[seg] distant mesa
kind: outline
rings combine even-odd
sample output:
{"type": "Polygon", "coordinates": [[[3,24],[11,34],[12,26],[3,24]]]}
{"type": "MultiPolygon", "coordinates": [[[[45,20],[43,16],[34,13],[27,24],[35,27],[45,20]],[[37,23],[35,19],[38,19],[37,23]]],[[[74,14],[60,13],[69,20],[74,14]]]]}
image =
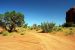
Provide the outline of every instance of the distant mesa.
{"type": "Polygon", "coordinates": [[[71,24],[75,24],[75,7],[71,8],[66,12],[66,23],[71,24]]]}

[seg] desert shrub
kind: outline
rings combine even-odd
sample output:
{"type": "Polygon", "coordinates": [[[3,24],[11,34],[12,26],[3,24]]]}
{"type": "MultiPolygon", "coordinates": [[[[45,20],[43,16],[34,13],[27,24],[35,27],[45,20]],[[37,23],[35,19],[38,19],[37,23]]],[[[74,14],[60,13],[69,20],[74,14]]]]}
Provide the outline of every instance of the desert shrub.
{"type": "Polygon", "coordinates": [[[1,35],[3,32],[0,32],[1,35]]]}
{"type": "Polygon", "coordinates": [[[53,31],[57,31],[57,27],[55,27],[51,30],[53,31]]]}
{"type": "Polygon", "coordinates": [[[4,31],[4,29],[2,28],[0,28],[0,33],[1,35],[4,31]]]}
{"type": "Polygon", "coordinates": [[[1,35],[3,33],[1,32],[0,32],[1,35]]]}
{"type": "Polygon", "coordinates": [[[36,31],[40,30],[40,25],[34,24],[32,25],[30,30],[36,30],[36,31]]]}
{"type": "Polygon", "coordinates": [[[37,24],[33,24],[32,28],[35,29],[37,28],[37,24]]]}
{"type": "Polygon", "coordinates": [[[6,31],[2,32],[3,37],[4,36],[6,36],[10,33],[7,31],[6,31]]]}
{"type": "Polygon", "coordinates": [[[70,26],[69,30],[73,30],[72,26],[71,28],[70,26]]]}
{"type": "Polygon", "coordinates": [[[55,27],[54,26],[53,31],[63,31],[62,28],[63,27],[55,27]]]}
{"type": "Polygon", "coordinates": [[[28,26],[28,24],[24,24],[23,28],[27,28],[28,26]]]}
{"type": "Polygon", "coordinates": [[[24,33],[19,34],[22,35],[24,35],[24,33]]]}
{"type": "Polygon", "coordinates": [[[54,23],[44,22],[45,23],[41,23],[41,27],[42,31],[43,32],[47,33],[52,31],[52,30],[55,25],[54,23]]]}
{"type": "Polygon", "coordinates": [[[41,26],[39,24],[36,28],[36,32],[37,31],[41,29],[41,26]]]}
{"type": "Polygon", "coordinates": [[[54,31],[58,31],[58,27],[54,27],[53,30],[54,31]]]}
{"type": "Polygon", "coordinates": [[[28,28],[31,30],[33,30],[33,28],[28,28]]]}
{"type": "Polygon", "coordinates": [[[65,33],[66,36],[71,35],[75,34],[74,33],[73,31],[69,31],[65,33]]]}
{"type": "Polygon", "coordinates": [[[37,27],[36,31],[40,30],[38,29],[37,27]]]}
{"type": "Polygon", "coordinates": [[[59,31],[63,31],[61,27],[60,27],[56,30],[59,31]]]}
{"type": "Polygon", "coordinates": [[[31,26],[27,26],[28,31],[29,30],[32,30],[32,27],[31,26]]]}
{"type": "Polygon", "coordinates": [[[36,31],[40,30],[40,27],[38,25],[36,28],[36,31]]]}
{"type": "Polygon", "coordinates": [[[62,27],[62,25],[59,25],[59,27],[62,27]]]}
{"type": "Polygon", "coordinates": [[[15,31],[16,27],[22,27],[23,26],[25,22],[24,21],[24,15],[22,13],[14,11],[10,11],[8,12],[3,13],[5,14],[0,14],[0,26],[4,28],[8,31],[10,32],[15,31]],[[7,29],[8,28],[10,29],[7,29]]]}
{"type": "Polygon", "coordinates": [[[26,33],[24,32],[20,32],[20,35],[24,35],[26,33]]]}

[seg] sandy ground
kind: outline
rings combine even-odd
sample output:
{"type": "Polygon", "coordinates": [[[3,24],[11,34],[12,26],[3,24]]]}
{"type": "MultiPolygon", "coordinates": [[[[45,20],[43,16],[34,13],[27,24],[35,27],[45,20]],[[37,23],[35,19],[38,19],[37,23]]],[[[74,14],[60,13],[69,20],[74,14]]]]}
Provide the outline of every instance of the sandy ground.
{"type": "Polygon", "coordinates": [[[75,43],[74,42],[70,40],[65,38],[61,38],[57,36],[49,35],[51,34],[42,33],[38,33],[29,31],[28,33],[25,33],[25,35],[21,35],[13,33],[15,34],[11,36],[0,36],[0,50],[75,50],[75,43]]]}

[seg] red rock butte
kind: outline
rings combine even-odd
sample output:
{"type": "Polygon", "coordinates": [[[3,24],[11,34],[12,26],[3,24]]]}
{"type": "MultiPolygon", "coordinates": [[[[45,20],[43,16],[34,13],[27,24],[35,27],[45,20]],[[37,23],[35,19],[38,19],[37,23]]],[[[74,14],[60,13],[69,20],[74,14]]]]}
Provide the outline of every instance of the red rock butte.
{"type": "Polygon", "coordinates": [[[68,23],[75,24],[75,7],[71,8],[66,12],[66,23],[68,23]]]}

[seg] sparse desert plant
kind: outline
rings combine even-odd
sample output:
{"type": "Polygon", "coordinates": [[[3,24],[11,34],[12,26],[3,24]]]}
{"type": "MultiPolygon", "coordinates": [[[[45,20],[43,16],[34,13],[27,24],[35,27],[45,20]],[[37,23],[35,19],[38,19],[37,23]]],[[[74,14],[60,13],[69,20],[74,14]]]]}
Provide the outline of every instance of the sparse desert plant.
{"type": "Polygon", "coordinates": [[[37,24],[33,24],[31,27],[31,28],[37,30],[35,29],[39,29],[38,28],[37,24]]]}
{"type": "Polygon", "coordinates": [[[22,35],[24,35],[24,33],[19,34],[22,35]]]}
{"type": "Polygon", "coordinates": [[[24,24],[23,28],[27,28],[28,26],[28,24],[24,24]]]}
{"type": "Polygon", "coordinates": [[[40,29],[38,28],[34,29],[37,31],[40,29]]]}
{"type": "Polygon", "coordinates": [[[57,27],[53,27],[52,31],[57,31],[57,27]]]}
{"type": "Polygon", "coordinates": [[[20,35],[24,35],[25,33],[26,32],[21,32],[20,35]]]}
{"type": "Polygon", "coordinates": [[[52,31],[52,30],[55,25],[54,23],[44,22],[45,23],[41,23],[41,27],[42,31],[43,32],[47,33],[52,31]]]}
{"type": "Polygon", "coordinates": [[[72,26],[71,28],[70,26],[69,30],[73,30],[72,26]]]}
{"type": "Polygon", "coordinates": [[[72,35],[75,33],[73,31],[68,31],[64,34],[67,35],[65,36],[72,35]]]}
{"type": "Polygon", "coordinates": [[[37,31],[41,29],[41,25],[37,25],[36,30],[37,31]]]}
{"type": "Polygon", "coordinates": [[[32,27],[31,26],[27,26],[28,31],[29,30],[32,30],[32,27]]]}
{"type": "Polygon", "coordinates": [[[61,27],[60,27],[56,30],[59,31],[63,31],[61,27]]]}
{"type": "Polygon", "coordinates": [[[55,27],[54,26],[53,31],[63,31],[62,28],[63,27],[57,27],[59,26],[55,27]]]}
{"type": "Polygon", "coordinates": [[[36,31],[40,30],[40,25],[34,24],[31,26],[31,30],[36,30],[36,31]]]}
{"type": "Polygon", "coordinates": [[[35,29],[37,28],[37,24],[33,24],[32,28],[35,29]]]}
{"type": "Polygon", "coordinates": [[[33,30],[33,28],[28,28],[31,30],[33,30]]]}
{"type": "Polygon", "coordinates": [[[4,30],[4,29],[0,27],[0,34],[2,34],[4,30]]]}
{"type": "Polygon", "coordinates": [[[7,31],[6,31],[2,32],[3,37],[4,36],[6,36],[10,33],[7,31]]]}

